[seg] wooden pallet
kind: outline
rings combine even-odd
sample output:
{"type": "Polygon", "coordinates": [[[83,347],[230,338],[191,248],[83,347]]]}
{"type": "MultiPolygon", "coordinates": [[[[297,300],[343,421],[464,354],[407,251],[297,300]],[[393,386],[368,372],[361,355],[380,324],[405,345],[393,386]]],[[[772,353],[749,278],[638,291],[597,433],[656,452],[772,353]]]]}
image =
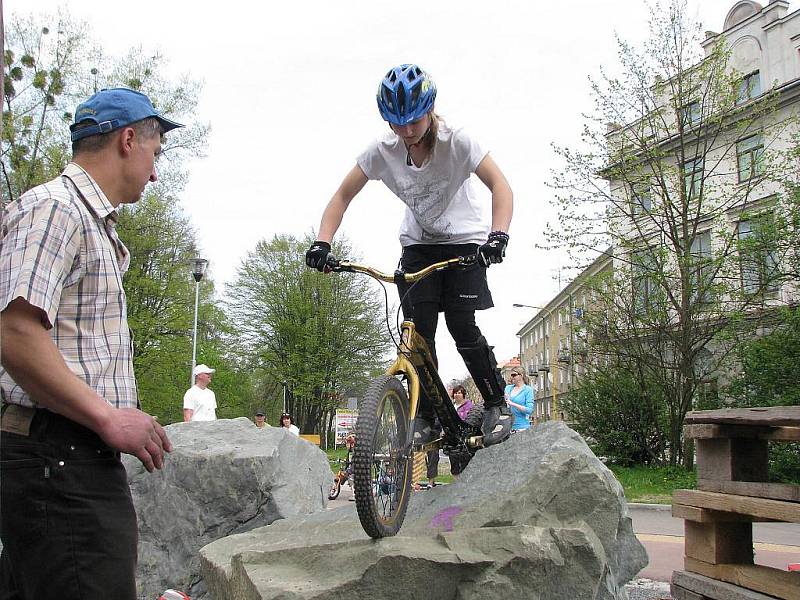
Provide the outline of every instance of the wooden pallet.
{"type": "Polygon", "coordinates": [[[765,599],[800,600],[800,574],[754,564],[752,523],[761,521],[800,522],[800,486],[768,483],[768,442],[800,442],[800,406],[759,409],[731,409],[687,413],[684,430],[686,437],[695,440],[698,490],[676,490],[673,494],[673,515],[685,520],[685,570],[673,573],[673,596],[678,600],[758,600],[765,599]]]}
{"type": "Polygon", "coordinates": [[[796,502],[800,502],[800,486],[768,482],[768,442],[800,442],[800,406],[751,409],[729,409],[710,411],[696,411],[687,413],[684,429],[685,437],[695,440],[698,483],[699,490],[796,502]]]}
{"type": "Polygon", "coordinates": [[[674,600],[775,600],[775,596],[770,596],[742,587],[686,571],[674,571],[671,586],[671,594],[674,600]]]}

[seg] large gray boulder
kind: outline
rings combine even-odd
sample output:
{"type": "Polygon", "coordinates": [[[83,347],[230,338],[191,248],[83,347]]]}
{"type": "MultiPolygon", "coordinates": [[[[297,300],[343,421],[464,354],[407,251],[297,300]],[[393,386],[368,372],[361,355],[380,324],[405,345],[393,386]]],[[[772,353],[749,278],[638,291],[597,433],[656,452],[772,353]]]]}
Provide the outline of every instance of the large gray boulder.
{"type": "Polygon", "coordinates": [[[197,600],[206,595],[199,571],[199,549],[214,540],[267,525],[274,521],[324,511],[332,475],[326,455],[319,448],[281,428],[258,429],[248,418],[237,419],[172,424],[165,428],[174,448],[161,471],[148,473],[137,459],[128,455],[124,458],[139,523],[139,559],[137,577],[140,598],[151,600],[168,588],[181,589],[197,600]]]}
{"type": "Polygon", "coordinates": [[[282,520],[266,527],[219,540],[201,549],[202,573],[215,600],[306,599],[475,599],[606,600],[627,598],[623,586],[647,564],[646,552],[634,535],[622,489],[612,473],[595,457],[579,435],[560,422],[549,422],[515,435],[506,443],[480,451],[454,484],[414,494],[400,535],[375,541],[363,534],[353,505],[313,515],[282,520]]]}

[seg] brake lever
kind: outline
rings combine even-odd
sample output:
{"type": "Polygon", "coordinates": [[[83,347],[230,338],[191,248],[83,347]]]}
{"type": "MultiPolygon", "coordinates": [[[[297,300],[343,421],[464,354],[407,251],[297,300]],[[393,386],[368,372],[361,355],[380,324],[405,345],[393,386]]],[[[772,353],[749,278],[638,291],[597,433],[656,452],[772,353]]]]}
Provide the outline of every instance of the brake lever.
{"type": "Polygon", "coordinates": [[[324,268],[324,273],[335,272],[354,272],[353,270],[346,261],[344,263],[333,256],[329,255],[326,260],[326,264],[324,268]]]}

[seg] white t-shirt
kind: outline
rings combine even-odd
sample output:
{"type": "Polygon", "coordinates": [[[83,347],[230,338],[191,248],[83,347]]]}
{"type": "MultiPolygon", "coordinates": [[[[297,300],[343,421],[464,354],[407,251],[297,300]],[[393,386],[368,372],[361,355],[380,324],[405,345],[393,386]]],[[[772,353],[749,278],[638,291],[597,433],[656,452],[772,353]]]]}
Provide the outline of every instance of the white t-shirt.
{"type": "Polygon", "coordinates": [[[405,217],[400,229],[400,242],[402,246],[417,244],[481,244],[486,242],[490,227],[489,213],[476,196],[470,182],[470,177],[487,153],[462,129],[452,129],[440,121],[432,156],[419,168],[407,165],[407,150],[401,138],[390,132],[369,146],[357,159],[357,163],[369,179],[380,180],[407,205],[405,217]]]}
{"type": "Polygon", "coordinates": [[[216,416],[215,412],[217,405],[214,392],[207,388],[203,389],[194,384],[184,395],[183,408],[193,410],[192,421],[209,421],[216,420],[216,416]]]}

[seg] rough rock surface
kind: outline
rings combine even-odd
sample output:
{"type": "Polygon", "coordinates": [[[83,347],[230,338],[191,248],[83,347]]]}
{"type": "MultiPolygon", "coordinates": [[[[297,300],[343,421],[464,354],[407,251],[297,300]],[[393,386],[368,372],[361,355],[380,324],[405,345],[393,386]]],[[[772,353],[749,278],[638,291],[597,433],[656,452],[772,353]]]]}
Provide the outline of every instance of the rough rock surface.
{"type": "Polygon", "coordinates": [[[319,448],[281,428],[259,429],[245,417],[236,419],[172,424],[165,428],[174,447],[161,471],[147,473],[139,461],[130,455],[124,457],[139,522],[139,561],[137,575],[139,597],[148,600],[157,597],[167,588],[181,589],[197,600],[205,596],[205,587],[200,577],[198,552],[201,547],[217,539],[267,525],[276,520],[324,511],[332,475],[326,456],[319,448]]]}
{"type": "Polygon", "coordinates": [[[480,451],[456,483],[413,495],[404,526],[396,537],[375,541],[363,534],[353,505],[305,517],[293,518],[214,542],[201,550],[202,573],[215,600],[240,600],[284,598],[305,599],[483,599],[606,600],[627,598],[623,586],[647,564],[646,552],[633,533],[622,489],[610,471],[594,456],[579,435],[560,422],[549,422],[515,435],[506,443],[480,451]]]}

